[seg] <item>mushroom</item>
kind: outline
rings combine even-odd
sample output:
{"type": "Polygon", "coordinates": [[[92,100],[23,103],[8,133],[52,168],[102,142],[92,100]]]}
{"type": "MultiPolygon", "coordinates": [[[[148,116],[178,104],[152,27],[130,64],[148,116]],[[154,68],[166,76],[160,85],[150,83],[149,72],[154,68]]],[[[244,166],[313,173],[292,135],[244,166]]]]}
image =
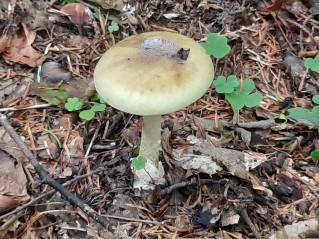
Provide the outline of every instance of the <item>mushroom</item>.
{"type": "Polygon", "coordinates": [[[99,95],[111,106],[125,112],[143,116],[142,134],[139,154],[147,159],[145,170],[135,170],[134,188],[151,189],[160,184],[165,184],[163,164],[159,160],[159,151],[161,147],[161,129],[162,115],[184,108],[199,99],[205,93],[212,83],[214,70],[210,56],[206,53],[203,47],[192,39],[176,33],[166,32],[148,32],[129,37],[110,48],[101,58],[96,66],[94,73],[94,84],[99,95]]]}

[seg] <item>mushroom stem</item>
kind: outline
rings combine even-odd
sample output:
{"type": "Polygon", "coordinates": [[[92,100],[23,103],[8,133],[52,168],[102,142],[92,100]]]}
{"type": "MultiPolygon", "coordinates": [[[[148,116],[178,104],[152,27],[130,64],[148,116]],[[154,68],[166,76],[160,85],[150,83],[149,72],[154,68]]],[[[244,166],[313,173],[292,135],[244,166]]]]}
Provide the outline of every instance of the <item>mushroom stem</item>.
{"type": "Polygon", "coordinates": [[[142,135],[141,139],[140,152],[139,154],[144,157],[148,160],[148,163],[152,164],[156,167],[158,166],[159,158],[159,151],[161,147],[161,125],[162,119],[161,115],[154,115],[152,116],[144,116],[143,119],[142,135]]]}

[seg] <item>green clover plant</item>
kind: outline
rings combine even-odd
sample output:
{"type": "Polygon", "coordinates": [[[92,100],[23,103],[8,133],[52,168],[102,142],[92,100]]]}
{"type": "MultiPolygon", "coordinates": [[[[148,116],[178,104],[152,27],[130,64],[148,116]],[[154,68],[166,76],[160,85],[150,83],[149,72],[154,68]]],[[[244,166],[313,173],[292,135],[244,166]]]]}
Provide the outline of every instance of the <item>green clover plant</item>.
{"type": "MultiPolygon", "coordinates": [[[[299,107],[292,108],[288,110],[289,116],[288,114],[288,118],[299,123],[306,125],[309,127],[313,128],[314,127],[318,129],[319,131],[319,95],[315,95],[314,97],[313,95],[312,101],[317,105],[315,106],[311,109],[307,109],[299,107]]],[[[314,160],[318,160],[319,162],[319,149],[316,149],[312,151],[310,155],[314,160]]]]}
{"type": "Polygon", "coordinates": [[[74,97],[72,98],[68,98],[66,103],[65,104],[65,108],[69,111],[74,111],[79,110],[83,107],[84,103],[80,101],[78,97],[74,97]]]}
{"type": "Polygon", "coordinates": [[[319,73],[319,55],[317,55],[314,59],[312,58],[307,58],[304,63],[305,67],[312,70],[313,71],[319,73]]]}
{"type": "Polygon", "coordinates": [[[319,161],[319,149],[316,149],[312,151],[310,155],[313,159],[319,161]]]}
{"type": "MultiPolygon", "coordinates": [[[[307,125],[307,126],[319,128],[319,105],[315,106],[311,109],[306,109],[301,107],[297,107],[289,109],[288,112],[289,113],[288,117],[293,120],[299,123],[307,125]]],[[[319,95],[314,95],[316,96],[313,96],[312,100],[315,104],[319,104],[319,95]]]]}
{"type": "MultiPolygon", "coordinates": [[[[93,96],[91,99],[90,105],[92,105],[91,108],[84,110],[81,111],[79,115],[80,118],[85,120],[89,120],[93,119],[96,113],[97,112],[101,112],[105,110],[106,108],[105,101],[103,100],[98,96],[93,96]]],[[[68,111],[75,111],[83,109],[85,106],[85,104],[81,101],[80,101],[78,97],[74,97],[72,98],[68,98],[67,101],[64,106],[68,111]]]]}
{"type": "Polygon", "coordinates": [[[216,92],[221,93],[232,93],[236,87],[240,86],[240,82],[239,81],[235,75],[231,75],[227,77],[227,80],[225,76],[219,76],[213,83],[216,87],[216,92]]]}
{"type": "Polygon", "coordinates": [[[112,20],[110,25],[108,27],[108,31],[111,33],[115,32],[119,30],[119,26],[118,23],[112,20]]]}
{"type": "Polygon", "coordinates": [[[211,55],[215,58],[222,58],[224,57],[230,52],[231,48],[227,43],[227,38],[224,36],[215,33],[211,33],[207,35],[207,42],[205,43],[200,43],[203,47],[206,50],[207,54],[211,55]]]}
{"type": "Polygon", "coordinates": [[[235,75],[231,75],[227,77],[227,79],[223,76],[219,76],[213,83],[216,87],[216,91],[219,93],[224,93],[227,100],[230,103],[233,110],[241,110],[244,106],[249,107],[254,107],[258,105],[262,101],[263,97],[262,93],[256,92],[252,93],[255,89],[255,84],[253,80],[249,79],[244,80],[241,88],[240,82],[235,75]]]}
{"type": "Polygon", "coordinates": [[[137,170],[145,169],[146,163],[147,163],[147,159],[145,157],[141,156],[139,156],[135,157],[133,160],[132,158],[131,164],[134,169],[137,170]]]}

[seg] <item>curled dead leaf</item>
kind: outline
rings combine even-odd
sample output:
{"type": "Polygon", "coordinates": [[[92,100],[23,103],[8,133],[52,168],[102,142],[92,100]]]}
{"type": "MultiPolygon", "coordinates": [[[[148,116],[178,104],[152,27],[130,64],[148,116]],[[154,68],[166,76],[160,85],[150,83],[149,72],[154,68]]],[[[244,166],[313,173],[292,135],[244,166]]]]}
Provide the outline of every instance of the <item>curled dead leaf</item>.
{"type": "Polygon", "coordinates": [[[21,164],[14,159],[8,154],[4,151],[0,149],[1,166],[0,169],[0,186],[1,184],[0,193],[0,213],[9,209],[19,204],[27,202],[30,198],[27,192],[26,187],[27,180],[21,164]]]}
{"type": "Polygon", "coordinates": [[[7,60],[24,64],[31,66],[29,67],[34,67],[38,66],[42,64],[46,57],[43,55],[37,52],[31,45],[33,42],[35,38],[36,32],[34,31],[29,31],[23,24],[23,30],[20,34],[13,36],[6,48],[6,49],[3,53],[3,57],[7,60]]]}
{"type": "Polygon", "coordinates": [[[62,7],[60,11],[66,15],[67,15],[71,22],[76,25],[79,31],[79,34],[82,35],[82,30],[83,26],[89,19],[89,11],[83,4],[79,3],[71,3],[62,7]]]}

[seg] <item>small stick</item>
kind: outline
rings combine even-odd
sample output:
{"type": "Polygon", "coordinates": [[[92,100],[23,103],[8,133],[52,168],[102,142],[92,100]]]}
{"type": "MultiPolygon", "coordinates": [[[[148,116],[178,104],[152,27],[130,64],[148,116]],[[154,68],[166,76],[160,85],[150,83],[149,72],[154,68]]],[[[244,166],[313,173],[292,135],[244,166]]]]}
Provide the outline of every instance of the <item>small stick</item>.
{"type": "Polygon", "coordinates": [[[255,226],[251,220],[247,212],[246,208],[242,207],[243,208],[240,208],[236,210],[240,215],[249,227],[257,239],[261,238],[257,231],[256,227],[255,226]]]}
{"type": "Polygon", "coordinates": [[[193,182],[189,181],[181,182],[170,186],[166,188],[159,191],[159,195],[165,195],[171,193],[176,190],[186,187],[193,186],[198,186],[214,184],[219,184],[227,182],[227,180],[223,179],[219,180],[207,179],[202,179],[197,182],[193,182]]]}
{"type": "MultiPolygon", "coordinates": [[[[18,207],[12,211],[0,216],[0,221],[1,221],[6,218],[13,214],[15,214],[28,207],[32,205],[43,198],[52,194],[56,192],[55,188],[51,190],[42,194],[37,197],[30,200],[30,201],[19,207],[18,207]]],[[[72,179],[68,181],[61,185],[65,187],[70,185],[76,181],[87,177],[97,173],[101,172],[105,170],[104,168],[99,168],[95,170],[85,174],[78,176],[76,176],[72,179]]]]}
{"type": "Polygon", "coordinates": [[[10,124],[6,116],[0,113],[0,122],[4,127],[7,132],[17,144],[26,156],[42,180],[42,183],[46,183],[58,191],[70,202],[81,209],[96,221],[106,228],[114,234],[117,230],[115,226],[108,220],[101,216],[94,210],[86,204],[79,198],[73,194],[52,178],[44,169],[39,163],[32,153],[19,136],[14,129],[10,124]]]}
{"type": "Polygon", "coordinates": [[[32,109],[45,108],[53,105],[47,104],[40,104],[38,105],[25,106],[21,107],[23,106],[19,107],[14,107],[0,108],[0,112],[15,111],[21,110],[32,109]]]}

